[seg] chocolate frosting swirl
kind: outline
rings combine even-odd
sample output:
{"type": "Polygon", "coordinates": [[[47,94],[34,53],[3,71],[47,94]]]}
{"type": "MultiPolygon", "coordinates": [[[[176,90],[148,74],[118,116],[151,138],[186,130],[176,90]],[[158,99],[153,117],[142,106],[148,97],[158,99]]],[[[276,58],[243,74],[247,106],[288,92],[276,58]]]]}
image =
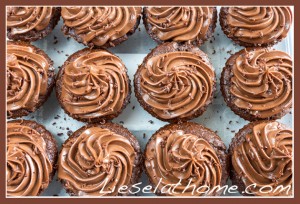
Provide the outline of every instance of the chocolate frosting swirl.
{"type": "Polygon", "coordinates": [[[193,115],[198,110],[209,103],[214,88],[215,80],[215,73],[205,54],[199,56],[191,52],[176,51],[158,55],[148,58],[140,73],[141,77],[140,83],[142,99],[149,105],[151,106],[153,110],[159,117],[164,119],[183,118],[193,115]]]}
{"type": "Polygon", "coordinates": [[[215,7],[146,7],[145,10],[147,17],[145,20],[151,25],[151,32],[155,34],[160,40],[165,41],[175,41],[179,42],[186,41],[195,41],[203,40],[207,38],[207,34],[210,28],[210,26],[213,20],[213,15],[215,11],[215,7]]]}
{"type": "MultiPolygon", "coordinates": [[[[207,141],[192,134],[188,134],[181,130],[163,130],[156,134],[154,138],[150,140],[146,147],[145,156],[145,162],[146,170],[152,182],[156,187],[159,183],[158,187],[160,190],[165,186],[169,184],[177,184],[181,179],[181,184],[177,186],[171,194],[168,192],[165,194],[175,196],[189,196],[204,195],[200,193],[196,191],[192,192],[192,188],[188,188],[184,193],[184,190],[189,183],[190,186],[195,185],[197,189],[201,186],[207,185],[211,189],[221,183],[222,167],[214,149],[207,141]]],[[[203,188],[203,191],[208,189],[203,188]]]]}
{"type": "Polygon", "coordinates": [[[7,82],[6,86],[7,92],[7,112],[16,111],[21,109],[25,109],[29,111],[33,111],[35,110],[40,98],[46,96],[48,92],[48,80],[50,80],[48,75],[48,71],[54,72],[54,69],[51,65],[46,57],[34,47],[26,44],[22,45],[23,44],[13,43],[9,42],[7,46],[7,53],[6,57],[7,63],[7,82]]]}
{"type": "Polygon", "coordinates": [[[250,114],[258,116],[261,118],[268,118],[285,110],[290,108],[292,104],[292,60],[288,54],[277,50],[261,49],[245,50],[241,51],[233,63],[232,70],[233,75],[231,79],[232,83],[230,90],[231,94],[235,97],[234,104],[238,107],[242,109],[248,110],[250,114]]]}
{"type": "Polygon", "coordinates": [[[81,196],[104,196],[102,195],[112,196],[117,195],[119,187],[123,185],[129,185],[132,174],[136,154],[134,149],[129,140],[125,137],[117,134],[107,129],[96,127],[89,127],[81,132],[77,137],[72,137],[64,143],[59,158],[58,178],[62,180],[67,189],[69,189],[81,196]],[[112,191],[115,187],[116,190],[111,193],[104,193],[104,191],[112,191]]]}
{"type": "Polygon", "coordinates": [[[125,66],[119,58],[105,50],[92,50],[87,49],[80,51],[74,60],[66,62],[61,78],[62,82],[61,93],[61,100],[66,111],[79,118],[90,119],[114,114],[121,111],[124,103],[127,103],[130,90],[129,83],[129,79],[127,75],[127,70],[125,66]]]}
{"type": "Polygon", "coordinates": [[[54,14],[54,8],[50,7],[17,7],[13,6],[15,7],[8,7],[7,10],[7,28],[9,28],[10,29],[12,34],[23,34],[33,30],[39,31],[43,30],[48,26],[51,19],[54,14]]]}
{"type": "MultiPolygon", "coordinates": [[[[267,185],[276,189],[277,186],[282,185],[285,187],[292,184],[292,159],[293,155],[292,150],[292,139],[293,135],[291,130],[286,128],[284,125],[274,121],[275,122],[264,122],[256,124],[251,127],[253,130],[246,134],[245,141],[234,148],[232,156],[232,164],[235,171],[242,179],[246,187],[256,182],[257,188],[251,188],[251,192],[257,195],[261,195],[266,196],[266,193],[259,192],[260,188],[267,185]]],[[[273,191],[268,194],[269,196],[286,195],[286,192],[273,191]]]]}
{"type": "Polygon", "coordinates": [[[72,33],[78,35],[81,39],[84,44],[92,43],[97,46],[102,46],[110,42],[126,35],[129,31],[133,30],[141,13],[141,7],[77,7],[62,7],[61,15],[64,20],[64,25],[72,29],[72,33]]]}
{"type": "Polygon", "coordinates": [[[230,36],[236,38],[240,41],[259,46],[259,45],[271,43],[286,37],[292,23],[292,13],[289,7],[229,7],[227,17],[227,23],[229,27],[230,36]]]}
{"type": "Polygon", "coordinates": [[[46,143],[40,133],[28,126],[22,125],[22,122],[9,122],[7,125],[7,153],[6,151],[7,161],[6,173],[7,179],[7,196],[35,196],[39,194],[41,190],[45,189],[48,185],[50,181],[50,174],[52,171],[52,166],[49,160],[48,156],[46,152],[46,143]]]}

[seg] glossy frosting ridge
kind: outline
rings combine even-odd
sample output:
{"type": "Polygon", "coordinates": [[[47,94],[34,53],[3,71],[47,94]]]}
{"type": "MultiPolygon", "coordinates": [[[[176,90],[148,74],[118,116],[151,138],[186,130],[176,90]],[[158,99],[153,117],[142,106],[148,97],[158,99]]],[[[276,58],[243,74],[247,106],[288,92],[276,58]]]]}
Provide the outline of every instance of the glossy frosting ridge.
{"type": "Polygon", "coordinates": [[[213,18],[214,7],[146,7],[147,15],[147,21],[151,26],[151,32],[155,34],[160,40],[165,41],[170,41],[170,40],[179,42],[184,41],[192,41],[201,39],[205,39],[213,18]]]}
{"type": "Polygon", "coordinates": [[[49,160],[46,150],[46,143],[40,133],[34,129],[30,127],[23,125],[22,122],[8,122],[7,125],[7,150],[6,154],[7,160],[6,174],[7,196],[35,196],[39,194],[41,190],[45,189],[48,185],[50,181],[50,174],[52,171],[52,165],[49,160]]]}
{"type": "Polygon", "coordinates": [[[39,98],[47,95],[49,77],[48,76],[48,71],[53,70],[48,61],[43,55],[39,53],[32,47],[27,45],[23,45],[11,43],[8,43],[7,48],[7,53],[6,57],[7,63],[7,82],[6,86],[7,92],[7,112],[16,111],[21,109],[25,109],[30,111],[34,111],[39,101],[39,98]]]}
{"type": "Polygon", "coordinates": [[[58,178],[64,181],[65,188],[70,190],[80,196],[113,196],[118,194],[118,188],[123,185],[130,185],[136,154],[134,149],[130,142],[127,138],[117,134],[108,129],[104,129],[99,127],[90,127],[85,129],[76,137],[71,138],[64,144],[61,152],[59,158],[58,178]],[[112,191],[115,187],[116,191],[109,193],[104,191],[112,191]]]}
{"type": "Polygon", "coordinates": [[[123,105],[129,93],[129,80],[127,74],[127,70],[125,66],[119,58],[105,50],[94,50],[90,51],[86,51],[64,66],[64,70],[62,76],[62,81],[61,100],[65,109],[70,113],[76,117],[89,119],[90,118],[95,118],[112,114],[114,114],[122,110],[123,105]]]}
{"type": "Polygon", "coordinates": [[[268,118],[279,113],[283,110],[289,109],[292,105],[292,85],[293,75],[292,71],[293,67],[291,58],[288,54],[278,50],[262,49],[244,50],[240,52],[236,59],[232,62],[232,73],[233,75],[231,79],[232,84],[230,90],[231,94],[235,97],[234,104],[241,109],[249,110],[250,114],[258,116],[261,118],[268,118]]]}
{"type": "Polygon", "coordinates": [[[10,29],[12,34],[23,34],[33,30],[38,31],[44,30],[49,24],[49,23],[51,19],[54,14],[54,7],[20,7],[14,6],[12,7],[8,7],[7,10],[7,28],[9,28],[10,29]]]}
{"type": "MultiPolygon", "coordinates": [[[[254,187],[247,190],[256,195],[269,196],[286,196],[288,192],[285,189],[283,192],[275,191],[276,187],[280,185],[284,187],[292,185],[293,170],[292,169],[292,159],[293,155],[292,150],[292,139],[293,135],[292,131],[278,122],[272,121],[270,122],[264,122],[254,125],[251,130],[246,136],[245,141],[240,144],[233,149],[232,160],[232,165],[238,176],[240,176],[246,187],[252,184],[256,184],[256,188],[254,187]],[[274,189],[268,194],[258,191],[265,186],[270,186],[274,189]]],[[[266,191],[268,188],[263,190],[266,191]]]]}
{"type": "Polygon", "coordinates": [[[155,134],[147,145],[145,153],[145,165],[147,173],[151,179],[151,183],[155,186],[158,185],[158,189],[164,191],[163,194],[174,196],[191,196],[204,195],[207,188],[203,188],[197,191],[192,192],[193,188],[192,187],[185,189],[188,184],[197,188],[207,185],[211,190],[216,186],[221,185],[222,167],[215,151],[211,145],[205,140],[195,135],[186,133],[181,130],[164,130],[155,134]],[[170,184],[176,184],[179,182],[181,183],[176,188],[172,188],[172,191],[168,191],[167,185],[170,184]]]}
{"type": "Polygon", "coordinates": [[[140,72],[140,83],[142,99],[153,108],[153,111],[160,117],[164,119],[181,118],[187,117],[193,115],[200,108],[206,105],[210,102],[210,98],[214,89],[215,79],[215,74],[213,69],[206,56],[205,55],[199,56],[191,52],[177,51],[163,54],[157,55],[147,59],[147,60],[140,72]]]}
{"type": "Polygon", "coordinates": [[[289,7],[276,7],[228,7],[227,22],[229,28],[230,36],[236,38],[240,41],[245,42],[250,44],[254,44],[258,45],[272,43],[272,42],[286,37],[292,23],[292,13],[289,7]]]}
{"type": "Polygon", "coordinates": [[[64,19],[64,23],[67,27],[71,28],[71,32],[79,36],[84,44],[92,43],[97,46],[102,46],[109,42],[114,46],[111,41],[115,40],[126,35],[129,31],[133,29],[138,19],[141,14],[141,7],[121,7],[123,6],[115,7],[80,7],[76,6],[74,7],[62,7],[62,18],[64,19]]]}

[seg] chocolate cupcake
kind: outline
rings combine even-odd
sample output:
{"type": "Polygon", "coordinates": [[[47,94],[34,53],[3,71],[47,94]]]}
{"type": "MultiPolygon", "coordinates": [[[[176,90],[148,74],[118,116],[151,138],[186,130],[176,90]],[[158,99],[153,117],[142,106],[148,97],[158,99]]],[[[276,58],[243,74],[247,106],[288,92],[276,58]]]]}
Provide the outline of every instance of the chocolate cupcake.
{"type": "Polygon", "coordinates": [[[286,37],[291,27],[292,21],[292,10],[288,7],[251,7],[222,7],[220,11],[220,21],[221,27],[224,33],[236,43],[242,46],[248,47],[263,46],[271,46],[279,42],[286,37]]]}
{"type": "Polygon", "coordinates": [[[57,151],[57,145],[55,140],[51,133],[45,129],[45,127],[33,121],[25,120],[15,120],[7,122],[7,146],[6,157],[7,161],[6,174],[6,184],[7,188],[6,190],[7,196],[38,196],[47,188],[53,177],[56,171],[57,151]]]}
{"type": "Polygon", "coordinates": [[[43,38],[50,34],[59,21],[60,17],[61,7],[23,7],[11,6],[7,8],[7,34],[8,38],[14,40],[30,41],[35,41],[43,38]]]}
{"type": "Polygon", "coordinates": [[[102,49],[90,49],[86,48],[71,55],[65,62],[59,71],[56,83],[56,95],[62,107],[66,113],[75,119],[84,122],[102,122],[110,120],[118,116],[126,106],[129,103],[131,90],[129,78],[127,74],[127,70],[120,58],[106,50],[102,49]]]}
{"type": "Polygon", "coordinates": [[[47,99],[51,92],[54,85],[55,74],[52,60],[48,56],[44,51],[34,46],[24,42],[15,42],[9,41],[7,43],[6,62],[7,70],[6,68],[7,78],[6,86],[7,94],[7,114],[8,118],[15,118],[25,116],[39,108],[47,99]]]}
{"type": "Polygon", "coordinates": [[[133,184],[137,183],[142,171],[142,158],[139,144],[135,137],[125,128],[119,125],[111,123],[107,123],[103,124],[90,124],[81,128],[72,134],[65,142],[60,153],[58,163],[58,177],[69,195],[86,196],[119,196],[128,195],[133,184]],[[118,192],[121,186],[127,186],[128,189],[118,192]]]}
{"type": "Polygon", "coordinates": [[[154,186],[156,195],[177,196],[205,196],[203,195],[213,196],[220,195],[223,190],[215,190],[226,184],[229,173],[229,159],[227,155],[226,148],[223,142],[218,135],[211,130],[196,123],[187,122],[185,123],[167,125],[158,130],[149,140],[144,153],[145,159],[145,171],[149,178],[150,183],[154,186]],[[171,187],[173,191],[168,191],[171,187]]]}
{"type": "Polygon", "coordinates": [[[211,37],[214,31],[216,26],[217,16],[217,12],[216,7],[144,7],[143,12],[143,21],[146,29],[149,35],[158,43],[168,42],[172,41],[181,42],[188,42],[196,46],[202,45],[207,39],[211,37]]]}
{"type": "Polygon", "coordinates": [[[285,196],[292,195],[293,176],[292,163],[293,152],[292,148],[293,144],[293,132],[284,125],[276,121],[256,121],[244,126],[233,138],[229,148],[229,154],[231,158],[231,166],[232,164],[230,175],[233,185],[237,186],[240,193],[244,195],[261,196],[285,196]]]}
{"type": "Polygon", "coordinates": [[[292,60],[288,54],[281,51],[264,48],[247,48],[236,53],[229,58],[222,72],[220,81],[222,93],[225,101],[232,111],[243,118],[250,121],[266,119],[277,119],[282,117],[289,112],[292,106],[292,82],[293,78],[292,69],[292,60]]]}
{"type": "Polygon", "coordinates": [[[197,47],[190,44],[179,44],[175,42],[169,42],[158,46],[151,51],[146,57],[143,62],[139,67],[134,77],[135,94],[141,106],[153,116],[163,121],[172,122],[186,121],[199,116],[206,110],[207,106],[211,103],[215,89],[215,76],[214,69],[209,61],[208,56],[197,47]]]}
{"type": "Polygon", "coordinates": [[[113,47],[119,44],[128,39],[128,37],[134,33],[139,24],[141,16],[142,8],[140,7],[121,7],[123,6],[115,7],[86,7],[75,6],[71,7],[62,7],[62,11],[61,14],[64,21],[64,25],[62,30],[65,34],[70,36],[80,43],[82,43],[90,47],[106,48],[113,47]]]}

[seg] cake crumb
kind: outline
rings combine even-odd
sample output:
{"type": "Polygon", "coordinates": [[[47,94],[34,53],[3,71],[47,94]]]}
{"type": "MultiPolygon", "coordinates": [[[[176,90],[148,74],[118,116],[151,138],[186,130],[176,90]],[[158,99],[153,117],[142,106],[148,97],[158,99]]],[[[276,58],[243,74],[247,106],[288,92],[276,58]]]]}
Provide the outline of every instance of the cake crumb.
{"type": "Polygon", "coordinates": [[[69,130],[67,133],[68,136],[71,136],[73,133],[73,131],[69,130]]]}

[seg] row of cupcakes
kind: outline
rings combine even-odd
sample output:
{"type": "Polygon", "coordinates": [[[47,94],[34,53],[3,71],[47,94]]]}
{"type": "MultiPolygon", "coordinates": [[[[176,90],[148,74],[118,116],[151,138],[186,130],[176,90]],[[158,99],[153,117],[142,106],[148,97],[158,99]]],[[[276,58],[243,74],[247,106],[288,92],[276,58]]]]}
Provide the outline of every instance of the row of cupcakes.
{"type": "MultiPolygon", "coordinates": [[[[135,95],[142,106],[155,117],[168,122],[186,121],[201,115],[212,100],[216,82],[214,70],[207,56],[196,46],[200,45],[212,35],[216,24],[217,12],[215,7],[143,7],[143,19],[147,32],[159,43],[163,43],[155,48],[144,60],[135,74],[135,95]]],[[[260,48],[256,47],[245,49],[233,55],[227,62],[220,81],[222,92],[226,103],[235,113],[250,121],[262,119],[277,119],[283,117],[292,107],[292,61],[288,54],[268,48],[260,48]]],[[[77,52],[68,58],[60,70],[56,81],[57,97],[65,111],[77,120],[88,122],[94,122],[102,120],[110,120],[118,115],[125,107],[129,101],[131,90],[126,68],[119,58],[105,50],[94,49],[94,50],[85,49],[77,52]]],[[[34,41],[48,35],[57,23],[61,14],[64,21],[63,32],[90,47],[109,47],[125,40],[138,26],[142,11],[139,7],[9,7],[7,13],[8,38],[16,40],[34,41]]],[[[45,53],[36,47],[20,42],[8,42],[7,62],[8,66],[7,73],[8,117],[13,118],[27,115],[40,107],[49,95],[55,82],[53,63],[45,53]]],[[[220,13],[220,22],[225,34],[241,45],[248,46],[270,46],[286,37],[292,22],[292,14],[289,7],[222,7],[220,13]]]]}
{"type": "MultiPolygon", "coordinates": [[[[65,112],[76,120],[87,122],[109,121],[118,116],[129,102],[131,93],[130,81],[127,73],[127,69],[121,59],[105,49],[87,48],[80,50],[69,56],[55,77],[53,62],[41,49],[21,41],[9,41],[7,47],[7,108],[8,118],[15,118],[25,116],[39,108],[47,99],[55,84],[57,98],[65,112]]],[[[191,44],[180,44],[173,41],[156,46],[146,57],[135,73],[134,80],[134,87],[135,95],[142,107],[153,116],[161,120],[173,123],[187,121],[201,115],[212,101],[216,85],[216,78],[213,66],[210,62],[208,56],[197,47],[191,44]]],[[[250,121],[270,119],[279,119],[291,110],[292,104],[292,86],[293,76],[292,59],[287,53],[267,48],[245,48],[231,56],[226,63],[220,79],[221,90],[226,103],[236,114],[250,121]]]]}
{"type": "MultiPolygon", "coordinates": [[[[71,7],[8,7],[7,12],[7,35],[10,40],[35,41],[43,38],[49,34],[54,28],[58,22],[61,15],[64,22],[62,30],[65,34],[72,37],[77,41],[91,47],[97,47],[106,48],[116,46],[129,38],[127,37],[134,33],[139,25],[141,17],[143,17],[143,22],[148,33],[156,42],[161,43],[173,41],[180,42],[188,42],[194,45],[199,46],[212,36],[216,26],[217,16],[217,11],[216,7],[143,7],[99,7],[86,7],[75,6],[71,7]]],[[[288,7],[251,7],[221,7],[219,16],[222,29],[227,36],[237,43],[246,47],[269,46],[274,45],[286,37],[291,26],[292,22],[292,10],[288,7]]]]}
{"type": "Polygon", "coordinates": [[[136,138],[125,128],[120,125],[109,123],[96,123],[87,125],[74,132],[64,143],[58,156],[57,145],[55,139],[43,126],[33,121],[25,120],[14,120],[7,123],[7,196],[39,196],[48,186],[56,171],[59,179],[67,193],[73,196],[123,196],[130,195],[137,191],[139,179],[143,170],[148,176],[150,185],[145,187],[147,192],[152,192],[160,196],[217,196],[222,194],[229,175],[235,187],[231,189],[247,196],[292,196],[293,178],[292,162],[293,136],[292,130],[277,121],[260,121],[252,122],[242,128],[233,138],[228,151],[218,135],[211,130],[198,124],[189,122],[166,125],[153,134],[147,144],[143,154],[136,138]]]}

